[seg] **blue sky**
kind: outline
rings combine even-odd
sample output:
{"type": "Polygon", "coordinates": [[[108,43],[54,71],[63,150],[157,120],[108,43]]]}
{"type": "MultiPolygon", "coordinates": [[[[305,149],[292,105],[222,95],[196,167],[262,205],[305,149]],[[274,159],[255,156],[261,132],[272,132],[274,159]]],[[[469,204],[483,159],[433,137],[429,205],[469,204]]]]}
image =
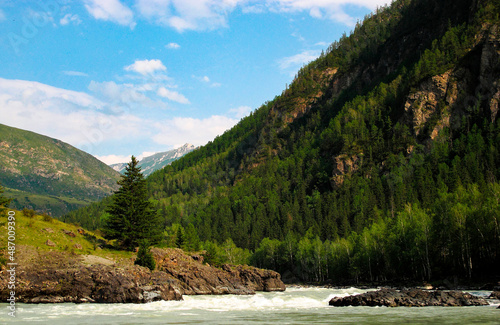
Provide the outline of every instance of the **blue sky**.
{"type": "Polygon", "coordinates": [[[187,144],[203,145],[233,126],[245,115],[282,92],[301,66],[315,58],[345,32],[349,33],[357,20],[390,1],[383,0],[72,0],[0,0],[0,123],[39,133],[65,141],[109,163],[128,161],[132,154],[140,157],[187,144]]]}

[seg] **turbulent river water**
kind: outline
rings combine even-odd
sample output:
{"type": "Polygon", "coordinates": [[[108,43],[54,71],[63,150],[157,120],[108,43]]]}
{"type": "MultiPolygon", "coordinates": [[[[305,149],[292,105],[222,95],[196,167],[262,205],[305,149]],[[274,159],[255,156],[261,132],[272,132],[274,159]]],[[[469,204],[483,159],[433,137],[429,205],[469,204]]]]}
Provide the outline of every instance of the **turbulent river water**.
{"type": "MultiPolygon", "coordinates": [[[[259,293],[249,296],[184,296],[184,301],[166,301],[143,304],[17,304],[17,315],[14,319],[8,315],[7,304],[0,304],[0,324],[97,324],[101,325],[112,324],[330,324],[334,323],[349,324],[500,324],[500,312],[497,301],[491,301],[490,306],[474,307],[433,307],[411,308],[400,307],[396,308],[376,307],[329,307],[328,302],[332,297],[362,293],[368,291],[354,288],[340,289],[288,287],[285,292],[259,293]]],[[[490,292],[470,292],[477,295],[487,296],[490,292]]]]}

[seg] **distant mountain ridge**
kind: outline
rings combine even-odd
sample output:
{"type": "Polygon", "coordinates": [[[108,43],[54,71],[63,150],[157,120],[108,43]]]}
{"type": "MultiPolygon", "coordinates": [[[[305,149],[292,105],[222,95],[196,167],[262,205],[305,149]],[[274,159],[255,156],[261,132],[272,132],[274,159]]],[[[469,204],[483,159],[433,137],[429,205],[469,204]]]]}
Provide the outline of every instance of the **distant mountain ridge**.
{"type": "MultiPolygon", "coordinates": [[[[146,157],[139,161],[139,164],[145,177],[156,171],[170,164],[181,157],[197,148],[193,144],[185,143],[182,147],[168,151],[164,152],[157,153],[153,155],[146,157]]],[[[114,170],[120,173],[124,173],[127,163],[118,163],[110,165],[114,170]]]]}
{"type": "Polygon", "coordinates": [[[64,142],[32,132],[15,128],[0,124],[0,183],[7,188],[6,195],[13,198],[12,207],[20,209],[25,207],[50,213],[55,216],[59,216],[73,209],[83,206],[112,194],[117,188],[117,181],[120,175],[111,168],[94,157],[64,142]]]}

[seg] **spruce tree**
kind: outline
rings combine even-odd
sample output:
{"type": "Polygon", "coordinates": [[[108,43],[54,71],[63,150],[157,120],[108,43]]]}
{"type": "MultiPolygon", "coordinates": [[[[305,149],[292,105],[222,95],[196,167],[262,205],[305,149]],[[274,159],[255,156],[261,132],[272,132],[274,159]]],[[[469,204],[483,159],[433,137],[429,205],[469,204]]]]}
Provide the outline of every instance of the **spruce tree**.
{"type": "Polygon", "coordinates": [[[148,242],[145,240],[141,240],[140,244],[136,260],[135,260],[134,264],[149,268],[152,272],[155,269],[156,265],[155,261],[151,252],[150,249],[148,242]]]}
{"type": "Polygon", "coordinates": [[[118,182],[120,188],[115,192],[112,203],[107,210],[109,217],[105,224],[104,228],[105,234],[108,239],[117,239],[119,244],[124,248],[129,249],[136,247],[143,239],[154,245],[161,240],[163,224],[160,217],[152,207],[147,195],[145,179],[138,164],[138,160],[133,156],[128,164],[124,174],[118,182]]]}

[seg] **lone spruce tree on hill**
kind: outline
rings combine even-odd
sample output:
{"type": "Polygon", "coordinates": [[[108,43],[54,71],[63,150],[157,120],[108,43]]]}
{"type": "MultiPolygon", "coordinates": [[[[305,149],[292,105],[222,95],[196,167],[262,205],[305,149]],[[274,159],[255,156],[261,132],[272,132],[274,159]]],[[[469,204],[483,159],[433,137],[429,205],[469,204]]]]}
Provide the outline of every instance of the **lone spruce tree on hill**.
{"type": "Polygon", "coordinates": [[[109,216],[104,226],[105,236],[109,239],[117,239],[119,243],[123,248],[132,249],[138,246],[143,240],[153,245],[158,243],[161,239],[163,228],[162,221],[160,217],[152,207],[148,199],[146,188],[146,183],[136,158],[132,156],[124,174],[118,182],[120,187],[114,194],[112,204],[108,207],[107,212],[109,216]]]}

